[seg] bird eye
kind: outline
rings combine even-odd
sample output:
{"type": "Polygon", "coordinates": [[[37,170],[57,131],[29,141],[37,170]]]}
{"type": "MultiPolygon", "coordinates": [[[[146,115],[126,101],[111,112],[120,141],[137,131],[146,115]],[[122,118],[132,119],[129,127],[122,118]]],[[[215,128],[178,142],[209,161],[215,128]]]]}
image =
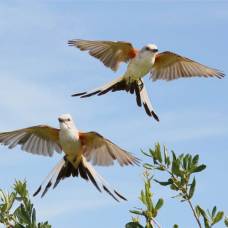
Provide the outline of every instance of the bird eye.
{"type": "Polygon", "coordinates": [[[154,53],[158,52],[158,48],[157,50],[156,48],[152,50],[154,53]]]}
{"type": "Polygon", "coordinates": [[[150,51],[150,48],[148,47],[146,47],[145,50],[150,51]]]}
{"type": "Polygon", "coordinates": [[[68,118],[67,121],[70,121],[70,118],[68,118]]]}

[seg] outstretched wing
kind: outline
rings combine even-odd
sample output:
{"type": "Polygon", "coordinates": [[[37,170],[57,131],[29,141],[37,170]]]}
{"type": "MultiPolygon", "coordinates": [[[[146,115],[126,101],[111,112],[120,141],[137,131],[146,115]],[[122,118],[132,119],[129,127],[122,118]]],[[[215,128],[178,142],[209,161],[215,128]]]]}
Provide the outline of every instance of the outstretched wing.
{"type": "Polygon", "coordinates": [[[0,144],[6,145],[7,147],[11,149],[18,145],[21,145],[21,149],[25,151],[30,153],[48,156],[52,156],[54,152],[55,151],[59,153],[61,153],[61,148],[59,144],[59,129],[53,128],[49,126],[45,125],[40,125],[31,127],[27,128],[21,129],[15,131],[7,132],[0,133],[0,144]]]}
{"type": "Polygon", "coordinates": [[[87,161],[91,161],[93,165],[109,166],[114,164],[114,160],[117,160],[118,162],[121,166],[139,164],[139,159],[117,146],[110,141],[99,134],[95,132],[88,132],[86,133],[80,133],[79,136],[82,144],[83,154],[87,160],[87,161]]]}
{"type": "Polygon", "coordinates": [[[113,71],[117,70],[120,63],[121,62],[128,62],[130,59],[135,57],[137,53],[137,50],[133,48],[132,44],[127,42],[117,41],[116,42],[110,41],[93,41],[77,39],[74,39],[74,40],[67,41],[70,46],[74,46],[78,48],[82,51],[89,51],[90,55],[97,58],[104,63],[105,66],[110,67],[113,71]]]}
{"type": "Polygon", "coordinates": [[[220,78],[224,77],[224,75],[221,71],[206,66],[187,58],[168,51],[160,53],[156,56],[155,62],[152,68],[151,72],[151,76],[154,81],[159,79],[168,80],[166,81],[177,79],[183,77],[192,77],[196,76],[211,77],[215,77],[220,78]]]}

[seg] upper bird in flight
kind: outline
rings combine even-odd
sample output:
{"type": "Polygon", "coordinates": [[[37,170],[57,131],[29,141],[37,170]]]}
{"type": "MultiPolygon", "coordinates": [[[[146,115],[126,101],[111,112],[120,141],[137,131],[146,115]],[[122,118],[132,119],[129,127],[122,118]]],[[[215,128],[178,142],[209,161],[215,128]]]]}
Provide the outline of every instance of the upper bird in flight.
{"type": "Polygon", "coordinates": [[[115,91],[124,90],[132,94],[135,93],[138,106],[142,106],[143,105],[147,114],[154,117],[158,121],[160,121],[154,110],[149,98],[142,78],[149,73],[153,81],[160,79],[166,80],[168,81],[183,77],[192,77],[197,76],[222,78],[224,75],[221,71],[208,67],[190,59],[168,51],[158,53],[158,47],[154,44],[149,44],[145,46],[140,50],[134,48],[131,43],[119,41],[114,42],[112,41],[93,41],[76,39],[68,41],[69,46],[74,46],[78,48],[82,51],[88,51],[90,55],[95,57],[102,61],[105,66],[109,67],[115,72],[118,68],[120,63],[123,62],[128,63],[127,70],[123,75],[104,85],[91,91],[73,94],[72,96],[88,97],[96,94],[101,95],[105,94],[110,91],[115,91]]]}
{"type": "Polygon", "coordinates": [[[52,156],[55,151],[59,153],[64,152],[65,154],[63,158],[53,169],[34,194],[35,197],[42,190],[42,197],[46,193],[51,186],[56,187],[59,182],[65,178],[72,176],[80,176],[84,179],[93,183],[96,188],[100,191],[104,190],[116,200],[127,200],[119,193],[110,187],[107,183],[95,170],[89,162],[92,162],[93,165],[108,166],[113,165],[115,159],[121,166],[139,164],[139,159],[119,147],[96,132],[80,132],[75,126],[71,116],[68,114],[63,114],[58,118],[60,127],[60,129],[54,128],[47,125],[39,125],[13,131],[0,133],[0,144],[6,145],[11,149],[18,145],[21,145],[21,149],[30,153],[48,156],[52,156]]]}

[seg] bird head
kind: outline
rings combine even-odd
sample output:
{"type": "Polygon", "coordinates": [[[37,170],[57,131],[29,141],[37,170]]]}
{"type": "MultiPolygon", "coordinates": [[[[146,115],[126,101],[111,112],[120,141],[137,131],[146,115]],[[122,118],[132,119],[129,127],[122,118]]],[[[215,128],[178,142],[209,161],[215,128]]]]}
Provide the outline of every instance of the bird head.
{"type": "Polygon", "coordinates": [[[70,114],[63,114],[58,117],[58,118],[61,130],[62,129],[75,129],[75,126],[72,118],[70,114]]]}
{"type": "Polygon", "coordinates": [[[158,49],[156,45],[154,44],[149,44],[145,46],[141,49],[142,54],[143,53],[152,55],[151,54],[153,55],[158,52],[158,49]]]}

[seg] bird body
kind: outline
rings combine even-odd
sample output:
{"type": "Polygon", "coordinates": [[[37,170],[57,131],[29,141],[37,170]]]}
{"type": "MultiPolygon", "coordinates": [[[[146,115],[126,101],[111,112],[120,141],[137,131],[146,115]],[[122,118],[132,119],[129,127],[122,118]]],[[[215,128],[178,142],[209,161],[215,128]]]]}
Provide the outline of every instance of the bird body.
{"type": "Polygon", "coordinates": [[[56,187],[62,179],[72,176],[79,176],[88,181],[92,182],[96,188],[100,191],[104,190],[116,200],[119,201],[119,199],[126,200],[126,198],[110,187],[107,183],[95,170],[89,162],[90,162],[94,165],[108,166],[113,165],[116,159],[121,166],[139,164],[139,159],[119,147],[96,132],[82,132],[78,130],[74,124],[72,117],[68,114],[63,114],[58,118],[60,127],[60,129],[54,128],[47,125],[39,125],[8,132],[4,132],[0,133],[0,143],[11,149],[21,144],[21,149],[33,154],[52,156],[55,151],[59,153],[64,152],[64,157],[53,169],[34,194],[35,195],[42,191],[42,195],[43,197],[51,186],[56,187]]]}
{"type": "Polygon", "coordinates": [[[148,44],[139,50],[134,48],[131,43],[120,41],[95,41],[77,39],[68,41],[69,45],[79,48],[82,51],[88,51],[90,55],[100,60],[106,67],[110,67],[113,71],[117,70],[120,63],[123,62],[128,63],[127,69],[123,76],[119,77],[104,85],[93,90],[74,94],[71,96],[79,96],[83,98],[95,95],[103,95],[110,91],[114,92],[124,90],[132,94],[135,93],[136,97],[137,106],[143,106],[147,114],[154,117],[158,121],[160,120],[155,112],[150,100],[142,78],[148,74],[150,74],[150,78],[154,81],[160,79],[169,81],[172,80],[185,77],[193,77],[197,76],[222,78],[224,75],[221,71],[208,67],[188,58],[179,55],[169,51],[162,52],[158,53],[158,47],[154,44],[148,44]]]}
{"type": "Polygon", "coordinates": [[[133,80],[137,80],[140,79],[145,76],[149,73],[154,63],[155,59],[155,53],[153,52],[145,52],[141,50],[141,51],[138,52],[134,58],[129,61],[126,72],[125,72],[123,77],[127,79],[133,80]]]}
{"type": "Polygon", "coordinates": [[[80,161],[82,154],[81,149],[81,145],[78,134],[76,131],[70,130],[63,130],[61,129],[59,133],[59,138],[62,149],[65,153],[67,158],[72,164],[76,169],[79,161],[80,161]]]}
{"type": "Polygon", "coordinates": [[[81,144],[79,136],[79,132],[76,128],[74,124],[70,124],[72,125],[69,127],[65,124],[69,124],[64,121],[64,119],[71,118],[67,115],[62,115],[59,119],[60,123],[59,140],[62,149],[65,153],[67,158],[72,164],[76,169],[77,167],[79,162],[80,162],[82,154],[81,144]]]}

